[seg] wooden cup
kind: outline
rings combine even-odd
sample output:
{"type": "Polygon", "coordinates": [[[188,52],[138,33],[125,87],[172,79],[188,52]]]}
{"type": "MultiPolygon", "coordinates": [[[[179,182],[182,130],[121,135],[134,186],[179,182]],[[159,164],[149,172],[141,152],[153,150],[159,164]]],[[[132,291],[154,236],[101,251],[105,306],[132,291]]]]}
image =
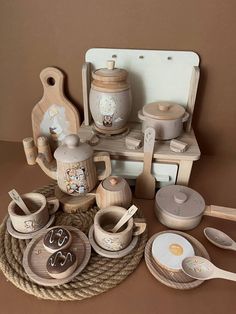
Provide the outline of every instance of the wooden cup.
{"type": "Polygon", "coordinates": [[[50,215],[56,212],[59,206],[59,202],[56,198],[50,199],[46,199],[45,196],[39,193],[29,193],[22,195],[22,198],[31,213],[30,215],[26,215],[17,204],[12,200],[8,207],[8,212],[13,226],[16,231],[23,233],[30,233],[39,230],[46,225],[49,219],[49,215],[50,215]],[[51,209],[49,206],[51,203],[53,206],[51,209]]]}
{"type": "Polygon", "coordinates": [[[145,231],[146,227],[146,223],[145,223],[144,219],[134,218],[130,218],[128,222],[116,233],[109,232],[127,211],[125,208],[117,206],[110,206],[103,209],[99,210],[95,216],[94,221],[94,236],[95,240],[100,247],[106,250],[111,251],[117,251],[121,250],[125,248],[129,245],[131,241],[133,236],[136,236],[141,234],[145,231]]]}

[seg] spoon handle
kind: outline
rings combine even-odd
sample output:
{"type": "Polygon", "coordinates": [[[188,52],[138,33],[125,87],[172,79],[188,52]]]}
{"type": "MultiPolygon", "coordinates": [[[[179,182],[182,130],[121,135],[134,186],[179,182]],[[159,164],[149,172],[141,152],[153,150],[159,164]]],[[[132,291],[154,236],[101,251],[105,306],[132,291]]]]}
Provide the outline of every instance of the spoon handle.
{"type": "Polygon", "coordinates": [[[125,215],[121,218],[111,231],[112,232],[114,233],[118,231],[131,217],[135,214],[138,209],[135,205],[132,205],[127,211],[125,215]]]}
{"type": "Polygon", "coordinates": [[[217,278],[225,279],[227,280],[236,281],[236,273],[231,272],[227,271],[217,268],[215,271],[214,277],[217,278]]]}
{"type": "Polygon", "coordinates": [[[210,206],[206,206],[206,208],[203,215],[210,216],[223,219],[234,221],[236,221],[236,210],[235,208],[221,207],[223,206],[208,205],[210,206]]]}
{"type": "Polygon", "coordinates": [[[8,193],[12,199],[12,200],[16,201],[15,202],[22,210],[26,215],[30,215],[31,213],[20,196],[16,190],[14,189],[8,192],[8,193]]]}

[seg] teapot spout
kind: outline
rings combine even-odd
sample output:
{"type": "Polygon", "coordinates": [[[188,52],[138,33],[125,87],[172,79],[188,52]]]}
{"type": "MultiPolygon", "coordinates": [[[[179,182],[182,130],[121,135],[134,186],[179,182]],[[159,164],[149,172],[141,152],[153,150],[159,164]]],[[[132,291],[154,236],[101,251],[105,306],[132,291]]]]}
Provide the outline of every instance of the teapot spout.
{"type": "Polygon", "coordinates": [[[48,163],[44,155],[40,153],[37,157],[36,160],[37,163],[44,172],[46,174],[51,178],[55,180],[57,180],[57,171],[56,160],[51,161],[53,162],[48,163]]]}

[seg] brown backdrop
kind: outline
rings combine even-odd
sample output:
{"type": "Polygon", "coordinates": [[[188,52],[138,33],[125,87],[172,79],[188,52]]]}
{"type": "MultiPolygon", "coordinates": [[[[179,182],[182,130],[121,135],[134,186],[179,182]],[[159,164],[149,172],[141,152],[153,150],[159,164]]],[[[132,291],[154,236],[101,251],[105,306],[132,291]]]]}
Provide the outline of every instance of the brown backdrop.
{"type": "Polygon", "coordinates": [[[235,39],[236,23],[235,15],[236,9],[236,2],[232,0],[199,0],[195,1],[187,0],[173,0],[169,1],[159,0],[90,0],[86,1],[70,0],[33,0],[1,0],[0,7],[1,38],[0,67],[0,139],[4,140],[19,141],[23,138],[32,134],[30,113],[33,107],[42,96],[42,88],[39,78],[39,73],[45,66],[56,66],[64,70],[68,77],[66,88],[69,98],[82,109],[81,68],[86,50],[93,47],[137,48],[144,49],[194,50],[201,56],[201,78],[193,124],[203,153],[210,155],[225,155],[231,157],[236,156],[235,136],[236,132],[236,106],[235,102],[236,90],[236,43],[235,39]]]}

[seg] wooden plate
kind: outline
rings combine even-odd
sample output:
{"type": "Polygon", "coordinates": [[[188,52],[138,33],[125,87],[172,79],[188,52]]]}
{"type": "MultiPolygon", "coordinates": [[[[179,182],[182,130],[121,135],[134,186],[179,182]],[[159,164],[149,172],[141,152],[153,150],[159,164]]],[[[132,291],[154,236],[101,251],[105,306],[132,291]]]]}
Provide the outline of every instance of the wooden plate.
{"type": "Polygon", "coordinates": [[[89,231],[89,240],[91,245],[96,253],[104,257],[112,258],[114,259],[123,257],[127,255],[134,249],[137,244],[138,240],[138,236],[134,236],[129,246],[119,251],[109,251],[102,248],[97,244],[94,238],[94,225],[92,225],[89,231]]]}
{"type": "Polygon", "coordinates": [[[34,232],[28,233],[22,233],[15,230],[12,224],[10,217],[7,220],[7,230],[11,236],[12,236],[19,239],[31,239],[40,233],[44,230],[48,228],[54,223],[55,219],[55,214],[51,214],[49,220],[46,225],[39,230],[38,230],[34,232]]]}
{"type": "Polygon", "coordinates": [[[83,232],[76,228],[69,226],[60,226],[63,227],[70,231],[72,235],[72,242],[70,248],[77,256],[78,260],[78,265],[75,271],[71,275],[66,278],[62,279],[55,279],[49,276],[46,269],[46,263],[49,257],[49,256],[53,254],[46,251],[43,245],[43,239],[45,235],[51,228],[43,231],[35,237],[32,240],[27,246],[23,256],[23,266],[26,272],[30,279],[38,284],[45,286],[54,286],[64,284],[69,282],[80,273],[86,266],[90,258],[91,252],[91,247],[87,237],[83,232]]]}
{"type": "Polygon", "coordinates": [[[204,257],[210,260],[209,255],[204,246],[196,239],[190,235],[186,233],[172,230],[167,230],[169,231],[164,231],[153,235],[148,241],[145,248],[145,261],[148,268],[152,275],[159,281],[165,285],[172,288],[185,290],[194,288],[205,282],[200,280],[196,280],[185,275],[182,271],[176,272],[172,272],[167,270],[163,268],[157,264],[152,256],[152,244],[156,237],[161,234],[169,232],[173,233],[178,234],[186,238],[192,245],[194,249],[196,255],[204,257]]]}

